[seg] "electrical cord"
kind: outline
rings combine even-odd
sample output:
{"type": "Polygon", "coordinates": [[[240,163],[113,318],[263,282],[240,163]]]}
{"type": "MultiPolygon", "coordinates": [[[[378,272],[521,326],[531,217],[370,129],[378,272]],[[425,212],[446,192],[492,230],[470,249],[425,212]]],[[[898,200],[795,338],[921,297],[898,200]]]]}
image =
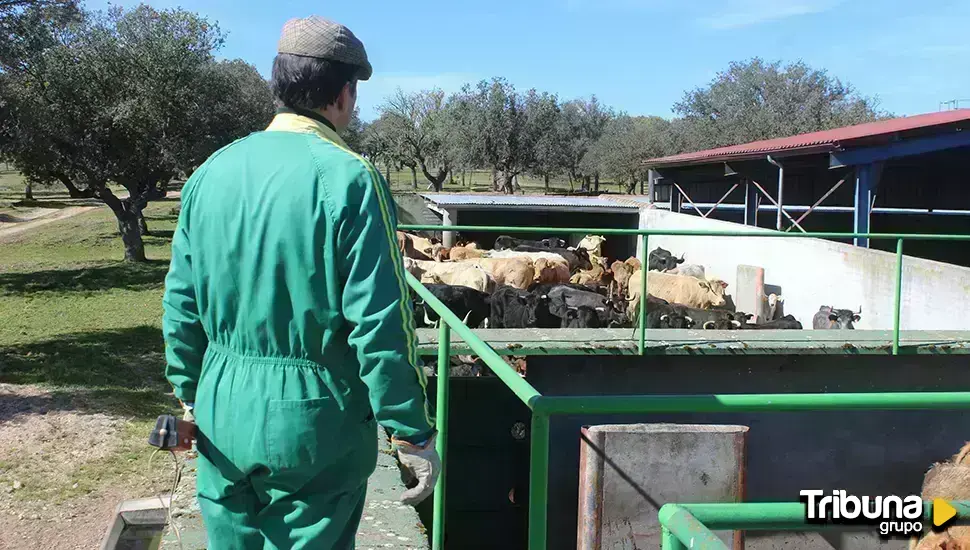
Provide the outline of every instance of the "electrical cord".
{"type": "MultiPolygon", "coordinates": [[[[175,493],[181,478],[182,466],[174,452],[170,449],[167,449],[173,459],[174,469],[174,480],[171,491],[169,503],[167,507],[167,517],[168,523],[174,531],[178,544],[179,550],[184,550],[182,540],[177,526],[173,520],[172,513],[172,508],[175,497],[175,493]]],[[[154,458],[157,453],[163,449],[159,448],[152,453],[149,459],[147,467],[149,475],[151,477],[151,465],[154,458]]],[[[165,507],[165,503],[160,493],[157,496],[161,504],[165,507]]]]}

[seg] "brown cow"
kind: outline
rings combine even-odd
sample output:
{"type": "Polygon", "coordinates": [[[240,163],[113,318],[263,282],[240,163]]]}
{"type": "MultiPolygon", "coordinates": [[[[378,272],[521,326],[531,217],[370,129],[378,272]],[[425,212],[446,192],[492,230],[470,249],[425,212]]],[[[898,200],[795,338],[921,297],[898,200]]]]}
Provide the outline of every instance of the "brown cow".
{"type": "Polygon", "coordinates": [[[602,260],[603,263],[595,264],[592,269],[580,271],[575,274],[571,277],[569,282],[575,284],[601,286],[609,286],[613,281],[613,273],[602,264],[606,261],[602,260]]]}
{"type": "Polygon", "coordinates": [[[611,270],[619,295],[623,296],[627,296],[627,289],[629,281],[632,275],[637,270],[628,264],[628,263],[617,260],[612,263],[611,270]]]}
{"type": "Polygon", "coordinates": [[[397,231],[397,241],[398,247],[404,257],[420,260],[432,260],[435,241],[415,236],[405,232],[397,231]]]}
{"type": "Polygon", "coordinates": [[[642,264],[640,260],[636,257],[630,257],[624,262],[628,265],[635,271],[641,269],[642,269],[642,264]]]}
{"type": "Polygon", "coordinates": [[[476,248],[474,248],[467,246],[456,246],[450,249],[449,260],[458,261],[469,259],[481,258],[484,257],[484,253],[476,248]]]}
{"type": "MultiPolygon", "coordinates": [[[[947,500],[970,500],[970,442],[968,442],[949,461],[935,464],[925,475],[920,496],[925,500],[940,498],[947,500]]],[[[910,550],[970,550],[970,526],[962,525],[952,525],[941,532],[930,531],[921,539],[910,539],[910,550]]]]}
{"type": "Polygon", "coordinates": [[[559,284],[569,282],[569,267],[565,260],[559,261],[547,258],[537,258],[534,263],[535,277],[534,282],[542,284],[559,284]]]}
{"type": "Polygon", "coordinates": [[[511,286],[518,289],[525,290],[533,283],[535,276],[534,263],[527,258],[503,258],[499,259],[487,258],[479,258],[460,263],[466,264],[481,265],[494,280],[496,284],[511,286]]]}
{"type": "MultiPolygon", "coordinates": [[[[691,277],[651,271],[647,281],[648,294],[673,304],[677,304],[700,309],[709,309],[713,307],[721,307],[726,304],[725,291],[728,284],[720,280],[701,280],[691,277]]],[[[643,271],[639,270],[632,275],[629,282],[628,301],[631,302],[628,311],[638,311],[643,271]]]]}

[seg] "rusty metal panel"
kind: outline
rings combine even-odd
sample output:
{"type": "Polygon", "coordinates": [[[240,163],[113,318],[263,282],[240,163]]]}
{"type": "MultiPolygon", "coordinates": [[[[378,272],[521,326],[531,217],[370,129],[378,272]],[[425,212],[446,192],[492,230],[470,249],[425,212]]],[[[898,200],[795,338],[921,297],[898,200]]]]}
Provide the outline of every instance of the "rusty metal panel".
{"type": "MultiPolygon", "coordinates": [[[[581,429],[577,550],[633,550],[660,547],[660,528],[657,518],[659,507],[670,502],[742,502],[744,497],[747,426],[678,424],[633,424],[619,425],[586,426],[581,429]]],[[[734,550],[744,550],[742,531],[716,533],[734,550]]]]}

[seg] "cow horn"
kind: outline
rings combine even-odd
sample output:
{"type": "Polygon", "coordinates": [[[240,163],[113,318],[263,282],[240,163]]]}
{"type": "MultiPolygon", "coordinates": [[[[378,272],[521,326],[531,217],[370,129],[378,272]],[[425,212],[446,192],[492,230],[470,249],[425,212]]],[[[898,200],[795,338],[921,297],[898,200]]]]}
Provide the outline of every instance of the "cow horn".
{"type": "Polygon", "coordinates": [[[688,316],[684,316],[684,318],[688,323],[692,323],[694,322],[693,319],[688,316]]]}
{"type": "Polygon", "coordinates": [[[741,326],[741,322],[732,319],[732,320],[730,321],[733,327],[740,328],[741,326]]]}
{"type": "Polygon", "coordinates": [[[661,322],[669,320],[669,315],[665,315],[667,314],[660,316],[660,320],[661,322]]]}
{"type": "Polygon", "coordinates": [[[860,304],[858,312],[856,312],[856,314],[861,315],[862,311],[862,307],[861,304],[860,304]]]}
{"type": "Polygon", "coordinates": [[[713,329],[715,325],[715,321],[708,321],[704,323],[703,327],[705,330],[709,330],[713,329]]]}

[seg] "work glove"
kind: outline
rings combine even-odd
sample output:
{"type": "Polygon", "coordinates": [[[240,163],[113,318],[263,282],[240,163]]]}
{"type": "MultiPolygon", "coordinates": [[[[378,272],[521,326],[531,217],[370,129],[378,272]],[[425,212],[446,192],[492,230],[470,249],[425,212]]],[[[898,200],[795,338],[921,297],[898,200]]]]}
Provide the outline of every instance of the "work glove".
{"type": "Polygon", "coordinates": [[[440,459],[435,448],[436,435],[432,435],[422,446],[395,439],[394,443],[397,448],[398,458],[409,474],[413,475],[418,481],[416,486],[404,492],[401,497],[401,503],[413,506],[423,501],[433,492],[441,467],[440,459]]]}
{"type": "Polygon", "coordinates": [[[182,420],[194,423],[195,420],[194,415],[194,403],[189,403],[181,402],[182,407],[184,412],[182,420]]]}

